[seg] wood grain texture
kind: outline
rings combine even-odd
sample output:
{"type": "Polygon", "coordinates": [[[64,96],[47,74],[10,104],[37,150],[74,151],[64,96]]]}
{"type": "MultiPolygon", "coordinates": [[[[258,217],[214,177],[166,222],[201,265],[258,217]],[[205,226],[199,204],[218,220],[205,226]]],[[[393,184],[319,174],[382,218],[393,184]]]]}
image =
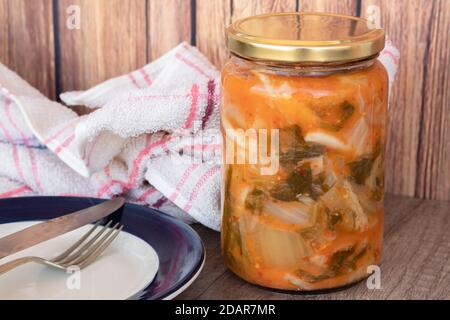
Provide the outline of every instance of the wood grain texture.
{"type": "Polygon", "coordinates": [[[191,39],[191,2],[187,0],[150,0],[148,3],[148,35],[149,57],[150,61],[159,57],[178,44],[183,41],[190,43],[191,39]]]}
{"type": "Polygon", "coordinates": [[[196,44],[199,50],[206,55],[213,64],[220,68],[228,58],[228,52],[226,49],[226,36],[225,29],[231,22],[231,0],[196,0],[196,44]]]}
{"type": "Polygon", "coordinates": [[[232,19],[233,21],[239,18],[245,17],[258,14],[274,12],[283,12],[296,11],[297,7],[297,0],[233,0],[233,6],[232,19]]]}
{"type": "Polygon", "coordinates": [[[337,13],[350,15],[357,16],[358,14],[358,0],[299,0],[299,11],[305,11],[328,12],[337,13]]]}
{"type": "Polygon", "coordinates": [[[124,74],[138,68],[146,63],[147,59],[146,28],[146,2],[141,0],[131,0],[127,1],[115,0],[98,0],[94,1],[84,0],[59,0],[58,5],[59,36],[60,50],[60,65],[61,91],[86,89],[112,77],[124,74]],[[81,29],[67,29],[66,22],[68,15],[66,11],[69,5],[78,5],[81,10],[81,29]]]}
{"type": "Polygon", "coordinates": [[[415,197],[444,200],[450,198],[450,77],[448,69],[450,65],[450,1],[446,0],[433,1],[431,26],[428,38],[428,49],[424,68],[424,83],[422,95],[422,114],[419,132],[418,166],[415,197]]]}
{"type": "Polygon", "coordinates": [[[55,60],[52,9],[52,0],[46,0],[35,1],[19,0],[13,1],[7,0],[0,0],[0,62],[4,64],[17,73],[44,94],[50,98],[55,98],[55,60]]]}
{"type": "Polygon", "coordinates": [[[195,226],[206,246],[207,258],[205,266],[199,277],[178,299],[330,299],[450,299],[450,234],[448,230],[450,226],[450,202],[425,200],[394,196],[387,196],[385,210],[385,225],[383,257],[381,267],[381,290],[369,290],[363,281],[345,290],[323,294],[288,294],[274,292],[248,284],[227,270],[223,263],[219,243],[219,233],[212,231],[201,226],[195,226]]]}
{"type": "MultiPolygon", "coordinates": [[[[362,13],[364,17],[374,4],[379,7],[381,14],[381,24],[385,29],[387,34],[401,52],[399,70],[394,84],[389,115],[390,123],[388,137],[386,172],[386,184],[388,192],[410,196],[427,194],[426,189],[446,188],[445,185],[426,185],[432,182],[429,175],[430,166],[421,162],[429,160],[426,154],[428,148],[433,148],[434,158],[442,154],[442,150],[437,149],[442,146],[430,136],[431,123],[425,122],[425,116],[438,111],[444,107],[442,103],[434,105],[430,102],[439,102],[425,91],[431,90],[436,94],[444,90],[437,87],[431,89],[427,84],[432,79],[438,80],[437,75],[442,73],[437,69],[442,68],[442,64],[438,64],[431,54],[432,46],[436,46],[431,35],[432,27],[436,22],[436,7],[439,1],[406,0],[393,1],[385,0],[362,0],[362,13]],[[424,150],[423,143],[430,143],[424,150]],[[422,141],[426,137],[430,141],[422,141]],[[429,97],[429,102],[424,98],[429,97]]],[[[428,193],[429,198],[437,198],[437,193],[428,193]]],[[[427,116],[427,121],[430,122],[432,118],[436,119],[436,115],[427,116]]],[[[444,41],[442,33],[440,38],[434,41],[444,41]]],[[[439,138],[439,133],[433,138],[439,138]]],[[[448,159],[441,159],[446,161],[448,166],[448,159]]],[[[444,29],[439,28],[441,33],[444,29]]]]}

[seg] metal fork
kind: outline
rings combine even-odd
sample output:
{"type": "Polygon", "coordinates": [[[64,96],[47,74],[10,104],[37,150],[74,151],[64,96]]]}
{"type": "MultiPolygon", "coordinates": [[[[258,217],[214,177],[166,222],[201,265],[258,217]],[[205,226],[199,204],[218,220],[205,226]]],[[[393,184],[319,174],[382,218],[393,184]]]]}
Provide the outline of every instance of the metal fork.
{"type": "Polygon", "coordinates": [[[30,262],[34,262],[64,270],[66,270],[70,267],[75,266],[82,269],[92,263],[109,246],[118,235],[124,226],[117,223],[111,228],[109,227],[113,221],[110,221],[100,229],[94,236],[93,233],[99,226],[100,222],[97,222],[88,232],[69,248],[61,254],[53,259],[49,260],[35,256],[31,256],[15,259],[0,266],[0,275],[1,275],[19,266],[30,262]]]}

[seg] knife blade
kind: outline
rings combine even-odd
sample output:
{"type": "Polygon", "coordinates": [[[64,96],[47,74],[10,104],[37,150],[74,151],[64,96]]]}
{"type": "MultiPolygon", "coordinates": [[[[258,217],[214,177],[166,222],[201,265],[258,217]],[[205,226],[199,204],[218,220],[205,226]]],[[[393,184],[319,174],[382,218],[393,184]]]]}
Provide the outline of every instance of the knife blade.
{"type": "Polygon", "coordinates": [[[65,215],[37,224],[31,226],[19,231],[4,237],[0,239],[0,259],[4,257],[25,249],[83,226],[101,219],[117,210],[123,206],[125,202],[124,198],[119,197],[114,199],[100,203],[100,204],[65,215]]]}

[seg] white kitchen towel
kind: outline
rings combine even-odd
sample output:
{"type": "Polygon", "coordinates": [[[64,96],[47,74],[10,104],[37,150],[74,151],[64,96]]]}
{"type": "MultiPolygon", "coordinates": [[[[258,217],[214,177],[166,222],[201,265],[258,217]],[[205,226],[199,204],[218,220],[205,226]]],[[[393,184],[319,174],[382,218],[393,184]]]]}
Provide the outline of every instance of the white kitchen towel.
{"type": "Polygon", "coordinates": [[[195,49],[184,42],[159,59],[129,74],[112,79],[84,92],[69,92],[60,96],[69,105],[83,105],[96,109],[88,115],[80,116],[64,105],[50,101],[13,72],[0,64],[0,101],[1,105],[0,154],[3,160],[0,166],[0,176],[6,178],[8,182],[0,181],[0,196],[35,194],[75,195],[109,198],[118,195],[125,195],[131,201],[155,207],[188,221],[198,221],[218,231],[220,224],[219,202],[220,192],[219,164],[220,144],[218,108],[219,96],[219,72],[195,49]]]}
{"type": "MultiPolygon", "coordinates": [[[[392,87],[398,67],[399,63],[400,55],[399,50],[393,45],[392,41],[388,39],[386,41],[384,50],[381,53],[378,59],[379,59],[386,69],[388,74],[389,86],[389,100],[392,92],[392,87]]],[[[389,109],[392,104],[388,104],[389,109]]]]}
{"type": "MultiPolygon", "coordinates": [[[[108,198],[119,195],[127,196],[129,201],[155,207],[187,221],[197,221],[217,231],[220,227],[220,157],[221,141],[219,131],[219,104],[220,98],[219,73],[197,49],[183,42],[161,58],[133,72],[104,82],[86,91],[66,92],[60,97],[68,106],[83,105],[93,109],[88,115],[79,116],[68,107],[49,100],[13,72],[0,64],[0,154],[2,161],[0,165],[0,197],[36,194],[91,196],[108,198]]],[[[388,54],[381,53],[380,59],[388,69],[391,83],[398,63],[398,51],[387,48],[388,54]]]]}

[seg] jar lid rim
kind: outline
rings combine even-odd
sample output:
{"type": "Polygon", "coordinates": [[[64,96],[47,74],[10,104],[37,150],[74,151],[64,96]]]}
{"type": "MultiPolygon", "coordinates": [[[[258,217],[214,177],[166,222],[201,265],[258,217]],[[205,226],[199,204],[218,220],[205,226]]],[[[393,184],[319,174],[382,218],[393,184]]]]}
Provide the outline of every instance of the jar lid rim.
{"type": "Polygon", "coordinates": [[[376,55],[385,47],[385,34],[383,29],[370,28],[368,21],[361,18],[337,14],[309,12],[287,12],[285,13],[272,13],[253,16],[237,20],[227,28],[228,47],[233,54],[249,59],[280,62],[337,62],[357,60],[376,55]]]}

